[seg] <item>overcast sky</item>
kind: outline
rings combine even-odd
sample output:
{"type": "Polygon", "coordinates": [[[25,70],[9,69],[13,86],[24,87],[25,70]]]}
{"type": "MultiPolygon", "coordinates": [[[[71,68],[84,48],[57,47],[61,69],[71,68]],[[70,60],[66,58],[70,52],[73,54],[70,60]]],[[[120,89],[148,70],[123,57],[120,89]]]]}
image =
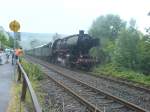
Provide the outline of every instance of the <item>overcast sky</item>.
{"type": "Polygon", "coordinates": [[[139,29],[143,31],[144,27],[150,26],[150,16],[147,16],[147,14],[150,10],[150,0],[0,0],[0,26],[4,26],[5,30],[10,31],[8,25],[9,27],[9,22],[15,19],[19,21],[21,25],[21,30],[19,31],[26,32],[30,32],[49,33],[53,33],[57,32],[63,34],[70,34],[77,33],[79,29],[83,29],[87,32],[92,23],[98,16],[113,13],[111,14],[116,14],[120,15],[121,18],[127,21],[131,18],[132,18],[136,19],[137,23],[139,29]]]}

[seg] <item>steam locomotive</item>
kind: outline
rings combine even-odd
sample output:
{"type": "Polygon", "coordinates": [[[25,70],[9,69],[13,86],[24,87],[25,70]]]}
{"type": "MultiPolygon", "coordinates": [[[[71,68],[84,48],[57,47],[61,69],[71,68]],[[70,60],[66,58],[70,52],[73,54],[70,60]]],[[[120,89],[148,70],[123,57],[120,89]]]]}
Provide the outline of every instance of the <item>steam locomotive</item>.
{"type": "Polygon", "coordinates": [[[77,34],[65,37],[65,38],[55,40],[53,44],[51,43],[41,46],[35,48],[27,51],[26,53],[29,55],[36,56],[34,57],[40,58],[44,60],[47,60],[53,63],[58,63],[64,66],[75,67],[81,68],[85,68],[89,69],[90,68],[96,63],[97,63],[97,60],[89,55],[89,50],[93,47],[98,45],[100,40],[92,38],[90,35],[86,34],[85,35],[83,30],[81,30],[80,29],[79,34],[77,34]]]}

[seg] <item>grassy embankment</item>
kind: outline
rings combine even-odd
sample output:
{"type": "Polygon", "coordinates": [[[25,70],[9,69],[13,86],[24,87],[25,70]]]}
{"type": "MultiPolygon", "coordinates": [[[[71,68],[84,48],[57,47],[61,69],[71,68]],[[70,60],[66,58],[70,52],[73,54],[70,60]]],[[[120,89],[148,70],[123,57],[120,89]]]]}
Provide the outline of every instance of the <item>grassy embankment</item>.
{"type": "MultiPolygon", "coordinates": [[[[49,112],[49,109],[46,108],[48,108],[46,104],[45,103],[45,98],[46,98],[48,94],[43,91],[40,84],[40,80],[41,82],[43,78],[43,73],[42,73],[40,68],[39,66],[28,62],[24,60],[22,62],[23,67],[28,75],[29,78],[33,88],[38,98],[38,100],[42,108],[42,111],[45,112],[49,112]]],[[[22,110],[21,112],[25,109],[29,112],[33,112],[33,107],[31,99],[31,97],[28,90],[27,91],[25,102],[20,103],[20,99],[22,84],[20,83],[14,83],[11,91],[12,91],[11,93],[12,97],[10,102],[9,104],[8,111],[6,112],[20,112],[20,108],[22,110]]]]}
{"type": "Polygon", "coordinates": [[[145,75],[137,71],[134,71],[132,70],[119,67],[116,66],[112,64],[105,64],[107,65],[102,65],[94,68],[93,71],[94,74],[99,75],[109,76],[112,77],[124,79],[131,81],[132,81],[136,84],[141,84],[146,86],[150,86],[150,73],[149,75],[145,75]]]}

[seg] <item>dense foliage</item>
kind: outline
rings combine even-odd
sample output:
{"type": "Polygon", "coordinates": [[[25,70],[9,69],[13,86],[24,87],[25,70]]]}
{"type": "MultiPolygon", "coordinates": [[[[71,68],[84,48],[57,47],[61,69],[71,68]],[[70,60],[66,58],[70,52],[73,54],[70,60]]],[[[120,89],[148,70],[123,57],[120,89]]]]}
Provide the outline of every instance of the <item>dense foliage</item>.
{"type": "Polygon", "coordinates": [[[7,38],[2,31],[1,33],[0,31],[0,41],[1,45],[0,48],[1,46],[3,49],[4,45],[6,46],[9,46],[10,42],[10,39],[7,39],[7,38]]]}
{"type": "Polygon", "coordinates": [[[138,47],[139,39],[140,39],[137,31],[133,31],[129,29],[124,29],[126,30],[121,31],[119,36],[117,40],[116,39],[114,54],[114,61],[122,66],[124,66],[124,67],[133,69],[137,68],[138,64],[138,47]]]}
{"type": "Polygon", "coordinates": [[[140,68],[144,73],[145,74],[150,74],[150,42],[148,36],[147,38],[143,38],[140,40],[139,47],[139,54],[140,68]]]}
{"type": "Polygon", "coordinates": [[[150,34],[145,35],[141,32],[137,30],[136,23],[137,22],[133,19],[132,19],[128,22],[127,22],[123,20],[117,15],[107,15],[105,16],[101,16],[96,19],[93,23],[90,29],[89,28],[89,33],[92,37],[101,39],[100,40],[100,46],[96,48],[91,49],[90,54],[94,56],[97,56],[101,63],[100,62],[101,67],[110,64],[112,64],[118,68],[122,68],[120,69],[116,69],[120,71],[123,68],[128,71],[134,71],[138,73],[142,73],[148,75],[150,75],[150,34]]]}
{"type": "MultiPolygon", "coordinates": [[[[8,33],[8,37],[2,32],[0,32],[0,42],[1,46],[0,47],[3,48],[13,48],[14,46],[14,38],[10,35],[8,33]]],[[[17,40],[16,42],[16,46],[19,47],[20,46],[17,40]]]]}

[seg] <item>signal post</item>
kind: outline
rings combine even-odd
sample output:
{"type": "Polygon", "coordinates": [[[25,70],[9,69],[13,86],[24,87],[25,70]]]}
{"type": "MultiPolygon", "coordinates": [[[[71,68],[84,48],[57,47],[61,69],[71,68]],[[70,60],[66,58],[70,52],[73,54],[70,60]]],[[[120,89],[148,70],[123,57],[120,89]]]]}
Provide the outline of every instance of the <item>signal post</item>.
{"type": "MultiPolygon", "coordinates": [[[[10,30],[14,32],[14,46],[13,46],[15,51],[16,47],[16,42],[19,37],[20,39],[20,35],[17,35],[20,33],[18,32],[20,29],[20,23],[18,21],[14,20],[10,22],[9,26],[10,30]],[[17,39],[17,37],[18,37],[18,38],[17,39]]],[[[15,55],[13,60],[14,62],[14,79],[15,81],[16,67],[16,58],[15,55]]]]}

